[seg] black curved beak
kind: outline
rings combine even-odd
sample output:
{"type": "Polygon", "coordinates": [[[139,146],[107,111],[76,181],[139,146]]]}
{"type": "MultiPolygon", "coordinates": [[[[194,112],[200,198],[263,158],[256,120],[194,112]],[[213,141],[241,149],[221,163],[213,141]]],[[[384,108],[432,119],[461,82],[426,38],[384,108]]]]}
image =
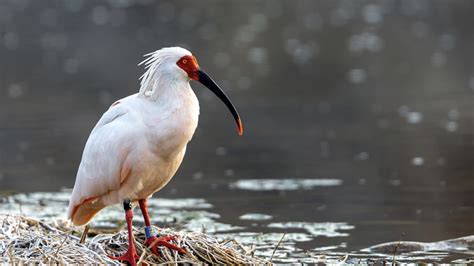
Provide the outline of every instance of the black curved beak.
{"type": "Polygon", "coordinates": [[[236,109],[230,100],[224,92],[220,88],[211,77],[201,70],[197,70],[198,76],[198,81],[209,89],[222,100],[232,114],[234,118],[237,125],[239,136],[243,135],[243,126],[239,115],[236,109]]]}

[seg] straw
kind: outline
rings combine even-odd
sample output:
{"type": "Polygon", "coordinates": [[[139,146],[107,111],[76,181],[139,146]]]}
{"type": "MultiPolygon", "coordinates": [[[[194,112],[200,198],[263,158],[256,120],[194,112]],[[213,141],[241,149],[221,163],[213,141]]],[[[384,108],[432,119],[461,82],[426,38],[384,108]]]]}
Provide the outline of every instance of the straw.
{"type": "MultiPolygon", "coordinates": [[[[70,226],[66,221],[52,220],[38,220],[26,217],[0,214],[0,262],[5,262],[18,264],[22,263],[89,264],[95,263],[119,265],[118,261],[112,260],[107,256],[120,256],[128,249],[128,239],[127,232],[123,230],[115,234],[99,234],[86,240],[85,244],[80,244],[80,238],[76,236],[81,234],[80,228],[70,226]]],[[[250,249],[238,243],[233,239],[226,241],[220,241],[208,235],[201,233],[177,231],[170,229],[162,229],[154,227],[154,232],[160,232],[159,236],[171,235],[176,237],[170,242],[183,248],[188,252],[182,254],[164,247],[159,247],[160,256],[156,256],[144,245],[145,239],[144,230],[133,229],[137,251],[140,256],[140,262],[149,264],[168,263],[178,264],[176,263],[241,264],[269,264],[270,262],[264,259],[248,255],[250,249]]]]}

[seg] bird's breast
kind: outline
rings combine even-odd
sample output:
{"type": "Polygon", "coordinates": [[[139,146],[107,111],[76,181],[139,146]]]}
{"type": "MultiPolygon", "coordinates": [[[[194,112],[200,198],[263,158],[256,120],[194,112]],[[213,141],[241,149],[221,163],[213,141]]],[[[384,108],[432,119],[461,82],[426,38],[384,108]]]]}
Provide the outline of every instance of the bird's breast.
{"type": "Polygon", "coordinates": [[[150,139],[150,144],[153,148],[154,152],[161,158],[165,159],[169,158],[172,159],[185,148],[187,144],[191,139],[197,126],[199,113],[197,109],[188,106],[186,107],[179,107],[172,109],[165,113],[160,117],[156,119],[152,127],[150,139]]]}

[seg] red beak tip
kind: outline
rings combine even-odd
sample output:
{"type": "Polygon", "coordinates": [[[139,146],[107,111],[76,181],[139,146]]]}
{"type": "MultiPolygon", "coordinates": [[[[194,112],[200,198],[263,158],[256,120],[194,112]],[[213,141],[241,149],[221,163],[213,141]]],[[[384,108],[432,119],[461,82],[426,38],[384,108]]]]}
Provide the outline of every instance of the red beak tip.
{"type": "Polygon", "coordinates": [[[240,119],[237,120],[238,131],[238,135],[241,136],[243,135],[243,127],[242,123],[240,119]]]}

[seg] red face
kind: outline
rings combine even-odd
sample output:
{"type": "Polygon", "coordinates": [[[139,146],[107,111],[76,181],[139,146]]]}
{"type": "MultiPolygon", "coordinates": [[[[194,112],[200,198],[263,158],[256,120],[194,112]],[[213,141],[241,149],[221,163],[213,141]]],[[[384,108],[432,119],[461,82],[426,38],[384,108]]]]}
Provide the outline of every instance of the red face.
{"type": "Polygon", "coordinates": [[[191,55],[187,55],[182,57],[178,60],[176,64],[187,73],[190,79],[194,80],[198,80],[198,74],[199,66],[195,57],[191,55]]]}
{"type": "Polygon", "coordinates": [[[243,135],[243,128],[240,117],[237,111],[230,100],[226,95],[219,87],[204,71],[199,69],[199,66],[195,57],[191,55],[187,55],[180,58],[176,63],[182,70],[186,72],[189,78],[193,80],[198,81],[209,89],[221,99],[230,110],[234,118],[238,128],[239,135],[243,135]]]}

